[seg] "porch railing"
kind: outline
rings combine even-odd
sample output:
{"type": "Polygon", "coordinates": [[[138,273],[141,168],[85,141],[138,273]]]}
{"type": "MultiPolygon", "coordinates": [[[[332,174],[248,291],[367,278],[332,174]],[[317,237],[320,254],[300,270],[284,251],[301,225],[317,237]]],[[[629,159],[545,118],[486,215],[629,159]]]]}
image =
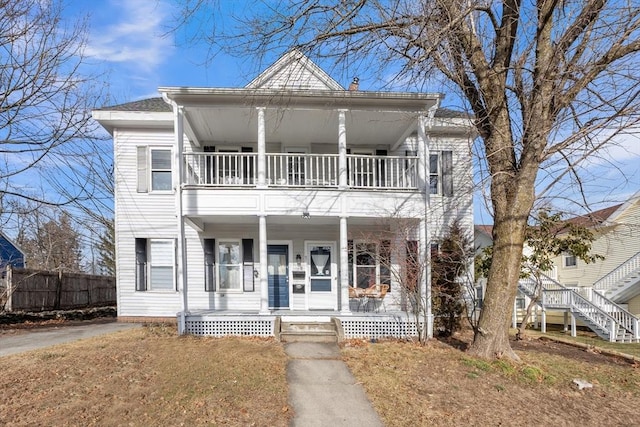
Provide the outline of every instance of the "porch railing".
{"type": "MultiPolygon", "coordinates": [[[[339,156],[335,154],[312,154],[268,153],[266,157],[266,185],[272,187],[339,187],[339,156]]],[[[258,158],[256,153],[188,153],[184,155],[185,163],[183,182],[191,186],[255,186],[257,182],[258,158]]],[[[418,157],[410,156],[373,156],[347,155],[347,185],[352,188],[369,189],[418,189],[418,157]]]]}
{"type": "Polygon", "coordinates": [[[254,185],[257,181],[257,153],[188,153],[184,155],[185,163],[184,171],[185,175],[183,179],[186,185],[207,186],[239,186],[254,185]]]}
{"type": "Polygon", "coordinates": [[[330,154],[319,155],[301,154],[273,153],[266,156],[266,166],[267,184],[271,186],[277,186],[296,187],[300,186],[329,187],[338,187],[338,155],[330,154]]]}

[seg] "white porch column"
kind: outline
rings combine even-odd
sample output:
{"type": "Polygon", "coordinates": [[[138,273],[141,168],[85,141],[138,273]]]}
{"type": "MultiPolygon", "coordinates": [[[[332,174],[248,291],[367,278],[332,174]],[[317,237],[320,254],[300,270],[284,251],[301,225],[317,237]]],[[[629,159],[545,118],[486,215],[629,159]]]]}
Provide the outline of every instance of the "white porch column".
{"type": "Polygon", "coordinates": [[[258,163],[257,168],[258,172],[257,183],[257,187],[266,187],[266,136],[265,113],[265,107],[257,107],[258,115],[258,137],[257,144],[258,154],[257,159],[258,163]]]}
{"type": "Polygon", "coordinates": [[[347,189],[347,151],[346,128],[346,110],[340,109],[342,110],[338,110],[338,152],[339,156],[338,165],[338,181],[340,189],[347,189]]]}
{"type": "Polygon", "coordinates": [[[259,272],[260,280],[259,278],[260,288],[260,314],[269,314],[268,299],[268,281],[267,248],[267,240],[266,215],[259,215],[259,251],[260,267],[259,272]]]}
{"type": "Polygon", "coordinates": [[[427,124],[425,116],[419,116],[418,123],[418,185],[422,185],[424,196],[424,210],[419,229],[420,247],[422,252],[423,268],[422,277],[424,278],[422,286],[424,295],[427,326],[427,338],[432,338],[434,329],[432,307],[431,282],[431,257],[430,244],[431,234],[428,228],[430,219],[430,188],[428,180],[429,174],[429,154],[428,139],[425,128],[427,124]]]}
{"type": "Polygon", "coordinates": [[[186,329],[185,316],[188,312],[188,294],[187,277],[185,235],[182,200],[183,173],[184,121],[184,111],[182,106],[178,106],[174,103],[174,119],[175,139],[177,148],[174,153],[174,158],[175,172],[173,179],[176,187],[175,198],[177,225],[177,245],[176,252],[177,256],[176,265],[177,288],[182,298],[182,312],[178,320],[178,328],[179,334],[184,334],[186,329]]]}
{"type": "Polygon", "coordinates": [[[350,314],[349,295],[348,289],[349,283],[348,258],[348,249],[347,218],[343,216],[340,219],[340,286],[341,314],[350,314]]]}

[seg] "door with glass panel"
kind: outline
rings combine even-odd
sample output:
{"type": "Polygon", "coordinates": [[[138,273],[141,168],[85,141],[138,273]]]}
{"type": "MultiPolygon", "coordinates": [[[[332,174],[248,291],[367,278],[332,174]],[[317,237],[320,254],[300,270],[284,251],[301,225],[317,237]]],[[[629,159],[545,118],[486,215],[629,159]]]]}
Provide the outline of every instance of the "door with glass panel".
{"type": "Polygon", "coordinates": [[[267,249],[268,273],[268,297],[269,307],[274,309],[289,308],[288,256],[288,245],[268,245],[267,249]]]}
{"type": "Polygon", "coordinates": [[[308,303],[309,309],[317,309],[338,310],[337,297],[338,293],[337,286],[337,268],[335,259],[335,243],[331,242],[308,242],[306,246],[309,274],[309,288],[308,303]]]}

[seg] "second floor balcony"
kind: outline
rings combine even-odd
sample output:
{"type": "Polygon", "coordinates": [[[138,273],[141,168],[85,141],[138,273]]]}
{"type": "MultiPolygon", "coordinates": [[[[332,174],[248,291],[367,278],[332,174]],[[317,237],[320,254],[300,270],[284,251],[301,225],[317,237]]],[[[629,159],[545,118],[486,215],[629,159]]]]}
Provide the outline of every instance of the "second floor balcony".
{"type": "MultiPolygon", "coordinates": [[[[339,188],[340,180],[339,156],[335,154],[311,154],[267,153],[264,161],[265,181],[264,186],[274,188],[339,188]]],[[[186,186],[197,187],[257,187],[259,182],[258,173],[258,166],[259,157],[257,153],[188,153],[184,155],[184,173],[183,182],[186,186]]],[[[411,156],[346,155],[346,187],[354,189],[379,190],[418,190],[418,157],[411,156]]]]}

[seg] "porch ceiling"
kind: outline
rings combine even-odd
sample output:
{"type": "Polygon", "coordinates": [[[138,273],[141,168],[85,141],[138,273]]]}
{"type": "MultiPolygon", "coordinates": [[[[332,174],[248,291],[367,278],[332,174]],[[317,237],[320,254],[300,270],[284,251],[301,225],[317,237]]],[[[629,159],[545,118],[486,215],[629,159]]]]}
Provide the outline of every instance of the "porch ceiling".
{"type": "MultiPolygon", "coordinates": [[[[337,145],[338,133],[338,111],[331,109],[267,109],[265,117],[267,143],[276,142],[291,146],[306,145],[313,143],[329,143],[337,145]]],[[[214,145],[256,143],[258,136],[258,113],[256,107],[188,107],[185,111],[185,117],[190,127],[201,145],[214,145]]],[[[351,146],[360,145],[374,146],[379,145],[392,146],[402,137],[416,129],[416,112],[348,110],[346,114],[347,144],[351,146]]]]}

